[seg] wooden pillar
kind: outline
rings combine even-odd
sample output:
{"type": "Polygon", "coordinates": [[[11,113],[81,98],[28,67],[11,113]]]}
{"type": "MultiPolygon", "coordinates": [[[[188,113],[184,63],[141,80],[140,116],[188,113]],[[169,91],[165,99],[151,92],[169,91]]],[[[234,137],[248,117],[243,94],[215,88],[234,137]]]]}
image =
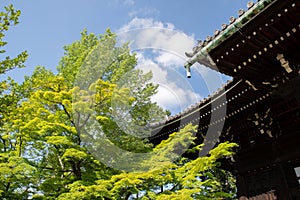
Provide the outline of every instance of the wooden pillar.
{"type": "Polygon", "coordinates": [[[247,196],[248,192],[245,182],[245,181],[244,177],[240,174],[238,174],[236,175],[236,179],[237,193],[238,197],[245,196],[247,196]]]}

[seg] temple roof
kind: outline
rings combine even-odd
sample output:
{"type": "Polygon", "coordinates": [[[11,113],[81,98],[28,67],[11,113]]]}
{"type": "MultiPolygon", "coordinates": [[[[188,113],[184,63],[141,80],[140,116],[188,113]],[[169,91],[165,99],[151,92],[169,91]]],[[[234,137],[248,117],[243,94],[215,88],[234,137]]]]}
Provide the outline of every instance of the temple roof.
{"type": "MultiPolygon", "coordinates": [[[[252,113],[255,109],[269,103],[272,95],[281,93],[280,90],[288,91],[288,88],[292,88],[299,83],[300,61],[300,2],[297,0],[261,0],[254,3],[249,2],[247,11],[239,10],[239,18],[230,17],[230,24],[222,25],[222,30],[215,31],[215,36],[208,36],[204,42],[199,46],[195,47],[193,53],[186,53],[190,58],[187,62],[186,67],[191,67],[196,61],[222,73],[232,76],[233,80],[229,82],[217,91],[203,100],[192,105],[187,109],[163,122],[157,123],[152,125],[153,136],[149,138],[152,142],[158,140],[179,129],[189,123],[199,124],[198,131],[203,132],[211,126],[220,126],[225,123],[230,124],[230,121],[239,116],[248,115],[252,113]],[[297,80],[294,86],[288,86],[293,80],[297,80]]],[[[286,107],[286,102],[278,101],[274,101],[272,106],[277,109],[270,113],[274,116],[281,116],[284,111],[280,110],[281,106],[286,107]]],[[[249,121],[249,124],[240,124],[241,130],[233,130],[237,132],[249,129],[252,125],[249,121]]],[[[293,107],[297,102],[290,103],[293,107]]]]}
{"type": "Polygon", "coordinates": [[[198,44],[193,48],[193,53],[186,53],[188,57],[192,57],[191,55],[194,53],[197,53],[201,51],[209,52],[228,38],[234,33],[238,32],[242,27],[259,13],[271,3],[275,0],[261,0],[255,3],[251,1],[247,3],[247,7],[248,9],[246,12],[243,8],[238,11],[238,17],[231,16],[229,19],[229,24],[225,23],[221,25],[221,30],[218,29],[214,31],[214,35],[210,36],[210,35],[205,38],[204,41],[200,40],[198,40],[198,44]]]}
{"type": "Polygon", "coordinates": [[[285,60],[289,60],[289,64],[297,65],[299,62],[299,55],[300,20],[300,7],[299,2],[292,0],[260,0],[255,3],[249,2],[247,11],[239,10],[239,17],[230,17],[230,24],[223,24],[221,30],[216,30],[214,36],[207,36],[205,40],[194,47],[192,52],[186,54],[189,58],[185,67],[191,67],[196,61],[208,67],[230,76],[241,79],[246,79],[252,82],[261,82],[265,81],[269,82],[273,80],[276,74],[289,73],[290,69],[284,69],[281,64],[279,57],[283,56],[285,60]],[[280,55],[285,51],[286,55],[280,55]]]}

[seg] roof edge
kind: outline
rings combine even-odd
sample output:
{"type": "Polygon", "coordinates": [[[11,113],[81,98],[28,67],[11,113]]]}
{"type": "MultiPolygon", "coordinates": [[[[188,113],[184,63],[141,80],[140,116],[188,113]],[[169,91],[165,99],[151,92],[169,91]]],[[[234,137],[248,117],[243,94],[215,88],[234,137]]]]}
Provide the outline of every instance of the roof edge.
{"type": "Polygon", "coordinates": [[[201,47],[194,52],[192,53],[186,53],[187,56],[191,58],[187,60],[187,61],[184,66],[188,72],[189,70],[190,72],[190,67],[197,62],[204,65],[214,69],[218,69],[216,65],[209,55],[209,52],[214,49],[231,36],[235,33],[246,24],[255,16],[263,10],[269,5],[273,2],[278,1],[276,0],[257,0],[259,1],[255,4],[244,13],[232,23],[224,30],[218,34],[215,38],[210,41],[203,47],[201,47]]]}

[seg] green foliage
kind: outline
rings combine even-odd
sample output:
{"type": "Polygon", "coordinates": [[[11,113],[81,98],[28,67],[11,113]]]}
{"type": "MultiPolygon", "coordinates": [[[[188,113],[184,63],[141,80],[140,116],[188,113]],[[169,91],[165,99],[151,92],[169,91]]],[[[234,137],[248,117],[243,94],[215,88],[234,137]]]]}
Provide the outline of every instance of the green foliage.
{"type": "MultiPolygon", "coordinates": [[[[81,34],[81,39],[64,47],[65,53],[58,66],[58,75],[42,67],[37,67],[32,75],[26,78],[21,85],[9,79],[0,83],[0,199],[7,199],[128,199],[206,199],[229,198],[234,195],[234,189],[226,185],[234,185],[234,179],[231,174],[219,168],[219,159],[232,155],[232,149],[237,145],[229,143],[219,144],[215,149],[211,150],[209,155],[192,160],[182,157],[183,153],[194,143],[197,127],[189,125],[174,133],[166,140],[154,147],[146,139],[150,131],[140,128],[162,119],[170,111],[164,111],[151,101],[151,97],[157,92],[157,86],[150,82],[153,74],[149,73],[144,74],[141,70],[135,69],[137,62],[135,55],[131,54],[127,44],[120,46],[116,46],[116,35],[109,30],[99,36],[88,34],[85,29],[81,34]],[[122,163],[133,171],[127,172],[109,167],[100,159],[96,159],[95,151],[99,157],[109,160],[113,163],[122,163]],[[113,147],[117,147],[125,152],[119,155],[113,147]],[[146,155],[138,158],[134,155],[146,155]]],[[[16,11],[12,6],[8,6],[0,15],[0,47],[7,45],[3,40],[4,32],[8,30],[9,26],[17,24],[20,11],[16,11]]],[[[28,54],[24,52],[14,58],[7,57],[0,62],[0,74],[17,67],[22,67],[28,54]]],[[[192,150],[196,154],[200,149],[200,145],[192,150]]],[[[2,49],[1,54],[6,53],[2,49]]]]}
{"type": "MultiPolygon", "coordinates": [[[[21,13],[21,11],[19,10],[15,10],[13,6],[14,5],[10,5],[6,7],[5,6],[5,11],[0,12],[0,48],[4,47],[7,44],[3,39],[5,35],[5,31],[9,30],[10,26],[18,24],[19,22],[18,20],[21,13]]],[[[13,69],[17,67],[24,67],[23,63],[24,63],[27,57],[28,56],[26,51],[20,54],[15,58],[11,58],[8,56],[5,57],[5,59],[0,61],[0,74],[7,72],[9,70],[13,69]]],[[[0,49],[0,54],[4,54],[6,52],[4,49],[0,49]]]]}
{"type": "MultiPolygon", "coordinates": [[[[35,188],[30,184],[36,181],[35,177],[36,169],[30,165],[28,159],[22,156],[22,144],[23,140],[18,132],[10,132],[11,121],[10,120],[11,116],[15,114],[15,110],[18,105],[18,103],[22,97],[17,83],[10,78],[0,82],[0,199],[21,199],[28,196],[28,194],[35,188]]],[[[12,26],[18,24],[18,19],[20,15],[20,11],[15,9],[11,4],[5,8],[5,11],[0,12],[0,53],[4,59],[0,61],[0,74],[3,74],[8,71],[18,67],[22,67],[27,57],[27,53],[23,52],[14,58],[4,55],[6,51],[2,49],[7,43],[3,40],[5,36],[5,32],[12,26]]]]}
{"type": "MultiPolygon", "coordinates": [[[[17,67],[24,67],[23,63],[24,63],[28,55],[25,51],[13,58],[4,55],[6,51],[2,48],[8,43],[3,40],[5,36],[5,32],[8,31],[11,26],[18,24],[18,19],[20,15],[21,11],[16,9],[11,5],[4,7],[5,11],[1,11],[0,14],[0,55],[5,58],[0,61],[0,75],[4,73],[17,67]]],[[[8,92],[15,89],[11,88],[17,84],[13,80],[9,78],[8,80],[0,82],[0,114],[1,112],[0,119],[0,124],[2,124],[5,117],[5,115],[9,114],[12,109],[13,105],[18,101],[19,97],[15,94],[16,90],[11,93],[8,92]]]]}
{"type": "Polygon", "coordinates": [[[18,199],[23,196],[27,196],[30,191],[30,183],[36,179],[34,177],[36,172],[35,168],[30,165],[26,159],[14,154],[16,153],[13,150],[9,153],[0,153],[0,160],[0,195],[2,198],[13,199],[18,199]]]}
{"type": "MultiPolygon", "coordinates": [[[[176,149],[178,144],[182,144],[186,145],[192,141],[186,140],[186,135],[190,135],[195,130],[196,126],[189,125],[180,131],[172,134],[172,137],[177,137],[177,141],[170,140],[164,141],[159,145],[153,149],[153,153],[150,162],[154,162],[150,170],[142,172],[124,172],[114,175],[108,180],[100,180],[91,185],[87,185],[80,181],[73,184],[69,191],[59,196],[59,199],[130,199],[138,198],[143,199],[213,199],[234,198],[235,191],[225,191],[221,186],[221,180],[214,174],[217,172],[225,173],[225,171],[218,168],[219,164],[218,160],[232,154],[232,149],[238,145],[230,143],[222,143],[212,150],[208,156],[204,157],[200,157],[191,161],[187,161],[183,158],[179,156],[175,162],[167,162],[165,157],[159,153],[162,148],[164,153],[172,154],[176,149]],[[183,142],[184,137],[186,142],[183,142]]],[[[227,179],[232,177],[232,174],[226,173],[227,179]]],[[[150,161],[146,161],[142,164],[148,165],[150,161]]]]}
{"type": "MultiPolygon", "coordinates": [[[[143,75],[141,71],[134,72],[136,76],[134,83],[130,88],[117,86],[118,79],[129,71],[134,71],[136,60],[135,56],[131,55],[127,46],[119,47],[114,47],[115,38],[109,31],[98,38],[83,32],[82,39],[66,47],[66,54],[58,66],[59,73],[56,75],[42,67],[37,67],[32,76],[26,78],[24,83],[15,86],[20,92],[22,99],[17,100],[14,108],[6,119],[9,123],[5,124],[5,136],[12,141],[19,156],[25,158],[31,167],[36,170],[35,177],[38,181],[29,184],[32,194],[39,193],[48,198],[56,198],[75,187],[74,183],[81,182],[90,185],[96,181],[108,179],[118,171],[105,166],[93,157],[86,147],[83,132],[87,129],[82,129],[81,125],[89,126],[91,113],[96,113],[95,118],[112,144],[128,150],[149,151],[151,145],[144,140],[128,134],[118,127],[113,114],[112,101],[130,106],[139,105],[136,109],[131,112],[133,116],[141,116],[134,119],[133,124],[142,119],[147,123],[157,119],[148,116],[143,117],[142,113],[147,109],[152,108],[158,112],[164,113],[158,106],[150,101],[156,87],[147,83],[151,78],[151,74],[143,75]],[[81,65],[86,65],[87,56],[94,56],[76,49],[81,47],[86,49],[88,45],[92,49],[98,49],[104,54],[114,56],[116,51],[123,56],[121,61],[105,67],[102,78],[90,76],[88,68],[79,69],[81,65]],[[71,84],[82,77],[90,80],[86,88],[71,84]],[[80,75],[68,73],[80,71],[80,75]],[[69,60],[76,60],[75,64],[69,60]],[[115,71],[112,75],[109,71],[115,71]]],[[[101,71],[103,67],[99,65],[94,69],[101,71]]],[[[34,198],[42,198],[36,194],[34,198]]]]}

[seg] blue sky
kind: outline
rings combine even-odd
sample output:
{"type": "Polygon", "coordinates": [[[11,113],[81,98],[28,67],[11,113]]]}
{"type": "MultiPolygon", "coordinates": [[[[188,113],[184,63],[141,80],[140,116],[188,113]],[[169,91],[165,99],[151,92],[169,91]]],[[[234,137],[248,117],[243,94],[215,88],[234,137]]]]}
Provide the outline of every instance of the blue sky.
{"type": "Polygon", "coordinates": [[[228,23],[230,16],[237,16],[237,11],[241,8],[246,9],[247,0],[119,0],[29,0],[25,1],[15,0],[2,0],[0,4],[1,8],[6,5],[11,4],[22,11],[19,25],[10,29],[7,33],[5,39],[8,43],[6,47],[7,55],[13,56],[24,50],[28,51],[29,57],[26,63],[26,68],[14,70],[7,74],[17,80],[21,81],[25,75],[30,75],[36,66],[41,65],[55,71],[59,61],[63,54],[63,46],[71,43],[80,38],[80,33],[85,27],[89,33],[101,34],[108,28],[121,35],[121,40],[133,40],[138,41],[135,37],[143,36],[145,41],[134,44],[133,48],[138,52],[139,66],[145,70],[154,70],[154,81],[161,85],[159,93],[154,99],[166,108],[171,109],[173,113],[178,112],[207,95],[220,86],[220,81],[213,77],[219,76],[201,66],[191,79],[186,79],[182,66],[185,60],[184,51],[191,50],[197,39],[205,39],[207,35],[212,35],[215,29],[219,29],[223,23],[228,23]],[[149,30],[146,32],[132,33],[136,28],[149,30]],[[145,46],[153,48],[144,51],[145,46]]]}

